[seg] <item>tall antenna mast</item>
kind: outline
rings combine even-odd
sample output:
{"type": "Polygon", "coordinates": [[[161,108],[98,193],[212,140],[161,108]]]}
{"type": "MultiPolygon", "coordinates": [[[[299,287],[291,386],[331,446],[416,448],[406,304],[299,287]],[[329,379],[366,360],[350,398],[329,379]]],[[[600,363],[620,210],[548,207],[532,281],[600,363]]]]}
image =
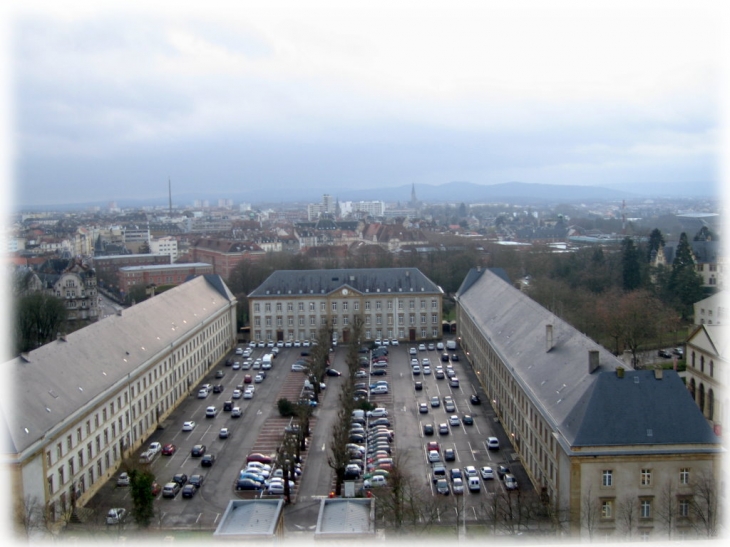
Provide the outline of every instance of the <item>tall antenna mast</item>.
{"type": "Polygon", "coordinates": [[[172,207],[171,188],[171,184],[170,177],[168,177],[168,181],[169,201],[169,215],[172,216],[172,207]]]}

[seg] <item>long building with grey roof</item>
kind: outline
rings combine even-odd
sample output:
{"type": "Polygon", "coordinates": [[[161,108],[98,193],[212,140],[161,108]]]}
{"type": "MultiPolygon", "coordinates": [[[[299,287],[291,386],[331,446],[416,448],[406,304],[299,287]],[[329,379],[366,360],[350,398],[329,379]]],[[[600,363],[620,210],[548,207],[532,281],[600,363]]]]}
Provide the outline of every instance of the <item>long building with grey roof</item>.
{"type": "Polygon", "coordinates": [[[636,533],[643,536],[658,535],[666,523],[659,516],[666,513],[662,494],[671,484],[677,504],[672,506],[674,531],[681,533],[691,530],[695,487],[703,480],[719,476],[720,443],[675,371],[632,370],[615,356],[534,301],[490,270],[471,270],[458,292],[456,309],[460,343],[512,445],[513,452],[526,471],[537,492],[576,529],[612,536],[620,527],[619,511],[628,506],[634,512],[636,533]],[[592,518],[586,515],[586,506],[595,508],[592,518]]]}
{"type": "Polygon", "coordinates": [[[236,299],[218,275],[199,276],[168,291],[56,340],[4,364],[5,378],[10,395],[0,399],[5,428],[5,460],[11,471],[13,494],[16,500],[35,499],[58,520],[66,515],[73,505],[83,506],[116,471],[124,458],[132,454],[170,414],[210,369],[216,365],[236,343],[236,299]]]}
{"type": "Polygon", "coordinates": [[[357,316],[362,318],[364,340],[391,339],[415,341],[440,338],[441,332],[441,319],[443,290],[416,268],[370,268],[366,269],[305,270],[282,270],[272,273],[261,285],[248,295],[252,339],[266,341],[316,339],[319,328],[324,325],[330,325],[338,341],[349,342],[352,323],[357,316]]]}

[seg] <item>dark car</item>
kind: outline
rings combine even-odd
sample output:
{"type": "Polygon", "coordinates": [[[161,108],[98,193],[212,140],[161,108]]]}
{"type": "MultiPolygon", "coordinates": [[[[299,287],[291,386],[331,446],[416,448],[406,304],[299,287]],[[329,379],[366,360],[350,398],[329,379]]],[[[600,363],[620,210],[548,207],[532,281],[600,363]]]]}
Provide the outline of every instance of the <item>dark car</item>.
{"type": "Polygon", "coordinates": [[[201,461],[201,466],[206,467],[211,467],[215,462],[215,455],[210,453],[204,455],[201,461]]]}
{"type": "Polygon", "coordinates": [[[223,385],[214,385],[213,388],[213,393],[220,393],[223,391],[224,387],[223,385]]]}
{"type": "Polygon", "coordinates": [[[423,427],[423,431],[424,435],[429,436],[433,436],[434,434],[434,426],[431,424],[424,424],[423,427]]]}
{"type": "Polygon", "coordinates": [[[172,481],[173,482],[177,483],[178,485],[182,486],[186,484],[188,480],[188,476],[186,474],[182,473],[178,473],[173,476],[172,481]]]}
{"type": "Polygon", "coordinates": [[[190,498],[194,497],[197,492],[197,488],[194,485],[190,484],[186,484],[182,489],[182,497],[185,498],[190,498]]]}
{"type": "Polygon", "coordinates": [[[391,425],[390,421],[386,418],[382,417],[384,418],[380,418],[370,421],[367,427],[372,428],[381,425],[389,426],[391,425]]]}
{"type": "Polygon", "coordinates": [[[225,374],[223,370],[217,370],[215,374],[215,378],[219,379],[224,377],[225,374]]]}
{"type": "Polygon", "coordinates": [[[201,487],[204,481],[204,475],[199,474],[195,474],[189,477],[189,483],[197,488],[201,487]]]}
{"type": "Polygon", "coordinates": [[[658,356],[665,358],[671,358],[672,356],[672,354],[667,350],[662,349],[658,351],[658,356]]]}
{"type": "Polygon", "coordinates": [[[451,360],[454,361],[459,361],[459,356],[456,354],[452,354],[451,356],[451,360]]]}
{"type": "Polygon", "coordinates": [[[172,455],[174,454],[176,450],[176,446],[170,443],[163,446],[162,451],[161,450],[162,455],[172,455]]]}
{"type": "Polygon", "coordinates": [[[462,419],[462,423],[465,425],[473,425],[474,423],[473,417],[471,415],[467,414],[465,414],[462,419]]]}
{"type": "Polygon", "coordinates": [[[510,473],[510,468],[504,465],[499,465],[497,468],[497,472],[500,479],[504,478],[504,476],[510,473]]]}
{"type": "Polygon", "coordinates": [[[246,478],[238,479],[236,486],[236,490],[262,490],[264,487],[264,485],[252,479],[246,478]]]}
{"type": "Polygon", "coordinates": [[[341,372],[338,371],[330,368],[326,370],[326,375],[334,377],[341,376],[341,372]]]}
{"type": "Polygon", "coordinates": [[[455,452],[453,448],[447,448],[445,449],[444,450],[444,460],[447,461],[455,461],[455,452]]]}
{"type": "Polygon", "coordinates": [[[206,445],[200,444],[195,444],[191,450],[191,456],[196,457],[200,457],[204,455],[206,449],[206,445]]]}
{"type": "Polygon", "coordinates": [[[481,400],[479,396],[477,394],[473,394],[470,398],[470,400],[471,404],[475,405],[479,405],[481,404],[481,400]]]}
{"type": "Polygon", "coordinates": [[[441,361],[444,362],[448,362],[449,360],[449,354],[447,353],[443,353],[441,356],[441,361]]]}
{"type": "Polygon", "coordinates": [[[226,411],[231,411],[233,407],[233,402],[231,401],[225,401],[223,405],[223,410],[226,411]]]}
{"type": "Polygon", "coordinates": [[[387,371],[385,369],[379,368],[381,369],[375,369],[369,374],[372,376],[382,376],[387,375],[387,371]]]}

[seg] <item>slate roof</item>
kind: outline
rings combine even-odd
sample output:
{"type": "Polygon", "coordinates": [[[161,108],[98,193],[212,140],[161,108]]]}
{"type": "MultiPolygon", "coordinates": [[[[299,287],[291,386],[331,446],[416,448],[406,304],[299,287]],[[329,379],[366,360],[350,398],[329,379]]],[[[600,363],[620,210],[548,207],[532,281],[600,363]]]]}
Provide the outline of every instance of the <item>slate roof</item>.
{"type": "Polygon", "coordinates": [[[26,360],[20,356],[4,364],[6,387],[14,396],[0,398],[0,408],[7,424],[9,445],[3,448],[6,453],[19,453],[32,445],[77,411],[133,372],[149,359],[198,326],[202,320],[228,306],[235,298],[217,274],[197,277],[172,289],[124,310],[121,315],[110,316],[65,336],[65,340],[56,340],[28,353],[26,360]],[[174,329],[166,327],[174,324],[174,329]]]}
{"type": "Polygon", "coordinates": [[[696,405],[692,404],[686,389],[673,371],[664,371],[663,381],[653,380],[653,371],[633,371],[610,352],[587,337],[489,270],[485,270],[467,286],[468,275],[457,296],[459,306],[474,320],[523,390],[559,435],[558,440],[567,448],[590,445],[600,447],[631,444],[662,444],[715,443],[715,439],[696,405]],[[589,373],[589,351],[598,351],[599,367],[589,373]],[[553,325],[553,346],[548,350],[546,325],[553,325]],[[624,379],[618,379],[615,372],[618,367],[626,368],[624,379]],[[656,430],[656,436],[647,440],[646,429],[656,430]],[[641,391],[634,389],[634,375],[639,378],[641,391]],[[677,409],[665,409],[676,402],[677,409]],[[681,418],[675,414],[682,411],[686,416],[681,418]]]}
{"type": "Polygon", "coordinates": [[[615,373],[606,372],[600,373],[587,395],[583,412],[576,411],[562,426],[573,434],[573,446],[679,445],[698,444],[718,444],[719,440],[714,434],[676,372],[671,370],[662,371],[662,378],[656,380],[654,370],[627,371],[622,379],[615,373]]]}
{"type": "Polygon", "coordinates": [[[303,270],[280,270],[273,273],[257,288],[248,297],[256,297],[305,294],[329,294],[343,287],[348,287],[363,294],[368,293],[383,293],[387,295],[389,290],[393,293],[424,294],[441,294],[442,290],[417,268],[368,268],[364,269],[303,270]]]}

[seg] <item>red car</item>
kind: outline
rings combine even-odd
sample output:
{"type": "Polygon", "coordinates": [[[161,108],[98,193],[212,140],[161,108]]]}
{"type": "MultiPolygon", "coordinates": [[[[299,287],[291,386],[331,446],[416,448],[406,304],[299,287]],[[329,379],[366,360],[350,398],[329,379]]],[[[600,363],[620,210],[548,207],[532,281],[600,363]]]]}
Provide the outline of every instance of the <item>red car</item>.
{"type": "Polygon", "coordinates": [[[248,374],[244,376],[244,383],[248,384],[252,383],[252,379],[251,375],[248,375],[248,374]]]}
{"type": "Polygon", "coordinates": [[[438,451],[440,451],[440,447],[438,442],[434,441],[432,441],[427,443],[427,447],[426,450],[429,451],[433,450],[438,451]]]}
{"type": "Polygon", "coordinates": [[[176,450],[176,446],[173,444],[167,444],[163,446],[162,451],[161,450],[162,455],[167,455],[169,456],[174,454],[176,450]]]}
{"type": "Polygon", "coordinates": [[[272,464],[272,458],[263,454],[259,453],[252,453],[247,456],[246,462],[259,462],[265,464],[272,464]]]}
{"type": "Polygon", "coordinates": [[[159,494],[161,490],[161,486],[157,482],[153,482],[151,486],[151,491],[153,496],[157,496],[159,494]]]}

